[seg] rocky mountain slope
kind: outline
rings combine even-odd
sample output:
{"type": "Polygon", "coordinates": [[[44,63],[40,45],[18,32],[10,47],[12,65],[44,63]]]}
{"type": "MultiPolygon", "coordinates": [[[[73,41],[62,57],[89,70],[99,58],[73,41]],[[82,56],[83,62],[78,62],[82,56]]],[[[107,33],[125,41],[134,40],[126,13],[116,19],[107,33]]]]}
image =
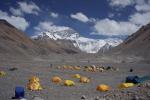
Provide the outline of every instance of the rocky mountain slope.
{"type": "Polygon", "coordinates": [[[0,20],[0,54],[4,54],[8,55],[6,54],[11,55],[9,54],[16,56],[22,54],[20,55],[25,55],[25,56],[33,54],[32,55],[36,54],[35,53],[35,52],[38,48],[38,46],[28,37],[22,32],[17,29],[6,21],[4,20],[0,20]]]}
{"type": "Polygon", "coordinates": [[[116,46],[122,42],[122,40],[120,39],[115,38],[113,39],[110,38],[106,39],[95,39],[87,38],[82,36],[74,30],[68,27],[63,27],[65,28],[56,28],[54,29],[50,28],[49,31],[41,33],[41,34],[33,36],[32,38],[37,39],[47,36],[47,38],[57,41],[60,40],[68,40],[72,41],[74,46],[80,49],[81,51],[89,53],[97,53],[104,45],[108,44],[112,46],[112,47],[116,46]]]}
{"type": "Polygon", "coordinates": [[[13,26],[6,21],[4,20],[0,20],[0,56],[5,55],[13,57],[20,56],[33,56],[33,57],[42,55],[46,55],[46,56],[52,53],[79,53],[80,51],[79,49],[75,48],[72,44],[72,42],[70,42],[67,44],[66,45],[66,41],[58,41],[56,42],[52,40],[50,41],[46,41],[45,39],[37,41],[30,39],[27,35],[26,37],[25,33],[24,33],[13,26]]]}
{"type": "Polygon", "coordinates": [[[140,57],[144,60],[150,60],[150,24],[146,25],[142,27],[136,32],[130,36],[122,43],[105,54],[114,55],[119,55],[123,57],[126,56],[136,58],[140,57]]]}

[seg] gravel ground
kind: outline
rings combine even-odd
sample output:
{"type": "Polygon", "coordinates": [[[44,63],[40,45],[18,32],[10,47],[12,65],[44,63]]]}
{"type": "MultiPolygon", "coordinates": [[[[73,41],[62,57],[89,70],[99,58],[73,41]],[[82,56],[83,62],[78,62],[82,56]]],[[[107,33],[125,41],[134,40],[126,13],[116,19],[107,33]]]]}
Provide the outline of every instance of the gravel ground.
{"type": "MultiPolygon", "coordinates": [[[[17,62],[13,61],[15,62],[6,62],[8,63],[1,62],[0,66],[0,70],[6,71],[7,75],[3,77],[0,77],[0,100],[11,100],[11,97],[15,96],[14,95],[14,88],[17,86],[21,86],[25,87],[26,99],[29,100],[33,100],[33,98],[38,97],[39,97],[45,100],[82,100],[81,98],[82,96],[86,98],[85,100],[150,100],[150,88],[146,84],[150,84],[150,82],[149,81],[137,86],[128,89],[120,90],[117,89],[117,86],[121,83],[125,81],[125,77],[131,75],[136,75],[140,76],[149,75],[150,71],[150,65],[146,64],[134,64],[132,63],[128,64],[122,63],[124,64],[114,64],[95,63],[95,65],[113,66],[114,67],[119,68],[119,71],[115,71],[93,72],[86,72],[82,70],[79,71],[75,70],[63,70],[55,68],[59,65],[63,65],[65,63],[61,64],[56,62],[53,62],[53,67],[49,67],[51,62],[37,62],[33,61],[21,62],[17,62]],[[44,88],[43,90],[39,91],[30,91],[26,88],[29,78],[34,75],[39,76],[41,84],[44,88]],[[72,87],[67,87],[62,84],[55,84],[51,82],[51,78],[56,75],[59,76],[63,79],[69,79],[74,80],[76,85],[72,87]],[[83,76],[89,77],[91,80],[91,82],[86,84],[81,84],[78,79],[75,79],[71,77],[74,74],[79,74],[83,76]],[[110,86],[111,86],[111,90],[107,92],[102,92],[96,91],[96,87],[100,84],[106,84],[110,86]],[[9,71],[9,68],[11,68],[15,67],[19,69],[14,71],[9,71]],[[133,72],[129,72],[130,67],[131,68],[135,69],[134,70],[133,72]]],[[[78,62],[78,66],[79,65],[87,65],[84,63],[80,63],[78,62]]],[[[77,63],[68,63],[75,66],[77,63]]]]}

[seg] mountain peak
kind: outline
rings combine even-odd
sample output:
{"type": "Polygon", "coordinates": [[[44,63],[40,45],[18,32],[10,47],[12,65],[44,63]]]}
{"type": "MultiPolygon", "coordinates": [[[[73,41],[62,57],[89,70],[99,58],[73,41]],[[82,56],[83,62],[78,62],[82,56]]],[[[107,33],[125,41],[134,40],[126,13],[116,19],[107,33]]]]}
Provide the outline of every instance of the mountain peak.
{"type": "Polygon", "coordinates": [[[122,40],[118,39],[95,39],[87,38],[82,36],[73,29],[68,27],[59,28],[59,27],[57,28],[50,28],[49,31],[45,32],[43,32],[38,36],[34,36],[34,38],[45,39],[60,40],[69,40],[73,41],[73,45],[78,48],[82,51],[89,53],[97,53],[100,49],[102,47],[105,45],[108,45],[115,46],[122,42],[122,40]]]}
{"type": "Polygon", "coordinates": [[[44,37],[45,39],[45,37],[48,38],[55,40],[59,39],[74,40],[78,38],[79,37],[80,37],[79,33],[78,33],[74,30],[68,27],[63,27],[65,28],[60,28],[50,29],[49,31],[45,32],[43,32],[37,36],[33,36],[33,37],[40,38],[44,37]]]}

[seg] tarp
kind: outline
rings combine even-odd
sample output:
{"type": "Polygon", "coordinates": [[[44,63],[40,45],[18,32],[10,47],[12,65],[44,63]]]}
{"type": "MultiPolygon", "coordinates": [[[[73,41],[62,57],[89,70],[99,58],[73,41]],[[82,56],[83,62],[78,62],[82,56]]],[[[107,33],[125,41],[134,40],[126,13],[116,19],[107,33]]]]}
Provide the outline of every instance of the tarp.
{"type": "Polygon", "coordinates": [[[139,82],[143,82],[147,80],[150,80],[150,76],[144,76],[140,78],[139,77],[139,82]]]}

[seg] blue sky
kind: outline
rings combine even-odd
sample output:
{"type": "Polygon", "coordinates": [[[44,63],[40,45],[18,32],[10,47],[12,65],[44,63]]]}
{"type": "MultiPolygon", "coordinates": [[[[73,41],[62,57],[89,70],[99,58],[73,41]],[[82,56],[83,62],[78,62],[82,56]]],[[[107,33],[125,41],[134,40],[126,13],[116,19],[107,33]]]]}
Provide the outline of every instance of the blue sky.
{"type": "Polygon", "coordinates": [[[110,37],[115,38],[113,37],[123,38],[133,33],[139,29],[142,25],[147,25],[150,21],[150,0],[1,0],[0,3],[0,19],[4,19],[6,20],[18,28],[26,33],[30,36],[37,34],[41,32],[46,31],[51,27],[57,27],[59,28],[64,27],[68,27],[72,28],[82,35],[86,37],[93,38],[108,38],[110,37]]]}

